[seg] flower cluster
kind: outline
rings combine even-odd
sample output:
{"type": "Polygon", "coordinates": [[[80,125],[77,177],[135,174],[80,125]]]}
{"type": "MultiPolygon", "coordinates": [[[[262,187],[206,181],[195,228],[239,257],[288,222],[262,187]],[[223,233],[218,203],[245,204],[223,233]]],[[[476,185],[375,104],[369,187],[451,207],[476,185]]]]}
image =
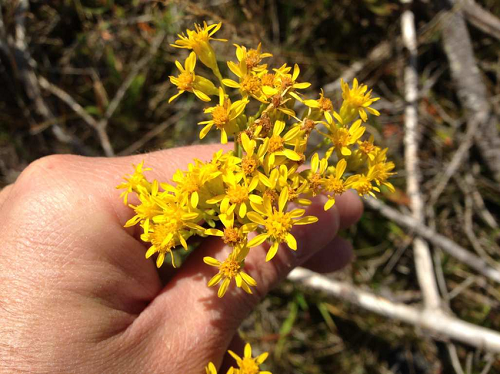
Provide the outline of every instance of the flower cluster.
{"type": "Polygon", "coordinates": [[[220,29],[221,24],[209,25],[205,24],[180,36],[173,46],[192,51],[183,63],[175,62],[180,74],[169,78],[179,91],[169,101],[189,91],[204,102],[215,102],[204,110],[207,120],[201,122],[200,139],[213,130],[220,133],[221,144],[233,140],[236,149],[230,152],[218,151],[210,161],[196,160],[184,171],[178,170],[170,182],[149,181],[143,174],[148,170],[141,162],[119,187],[126,204],[128,195],[134,192],[138,198],[137,205],[130,204],[135,213],[125,226],[139,225],[143,228],[142,240],[151,244],[145,257],[157,254],[156,265],[161,267],[166,257],[176,267],[174,251],[188,248],[187,240],[193,236],[218,236],[233,250],[223,261],[205,256],[204,263],[217,269],[207,286],[219,285],[218,296],[223,297],[233,280],[237,287],[251,294],[256,282],[245,270],[245,259],[255,246],[268,243],[267,262],[286,246],[295,251],[298,245],[293,233],[294,226],[313,224],[318,218],[304,214],[311,197],[321,193],[328,197],[324,210],[333,206],[337,197],[352,188],[361,196],[375,196],[382,185],[392,192],[394,188],[388,179],[393,173],[394,163],[387,160],[387,150],[375,145],[373,136],[365,136],[367,115],[380,115],[371,105],[377,100],[365,85],[355,79],[351,85],[341,81],[343,102],[337,110],[322,90],[316,99],[307,98],[302,91],[311,85],[300,80],[300,67],[284,65],[271,69],[264,62],[272,54],[263,52],[260,44],[254,49],[236,45],[236,59],[227,63],[227,69],[219,69],[216,53],[211,43],[214,33],[220,29]],[[198,60],[214,74],[212,78],[203,77],[194,71],[198,60]],[[317,145],[309,145],[313,131],[324,139],[317,145]],[[233,74],[232,78],[223,78],[221,71],[233,74]],[[318,153],[324,145],[324,153],[318,153]]]}
{"type": "MultiPolygon", "coordinates": [[[[252,357],[252,350],[251,345],[247,343],[244,349],[244,356],[240,357],[230,350],[228,352],[236,361],[238,368],[230,367],[226,374],[273,374],[268,371],[260,371],[260,365],[268,358],[268,353],[266,352],[256,357],[252,357]]],[[[207,374],[218,374],[214,364],[211,361],[205,368],[207,374]]]]}

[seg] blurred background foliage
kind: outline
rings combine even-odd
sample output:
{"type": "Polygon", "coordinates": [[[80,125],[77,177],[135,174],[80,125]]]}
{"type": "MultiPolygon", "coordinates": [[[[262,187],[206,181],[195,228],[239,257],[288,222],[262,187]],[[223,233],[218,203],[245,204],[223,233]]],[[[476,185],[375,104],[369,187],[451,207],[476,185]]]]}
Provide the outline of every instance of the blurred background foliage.
{"type": "MultiPolygon", "coordinates": [[[[103,136],[55,92],[60,88],[104,130],[110,140],[107,154],[125,155],[199,143],[197,122],[204,119],[201,103],[191,95],[184,95],[169,106],[166,100],[177,91],[168,81],[168,76],[176,73],[174,61],[185,57],[187,53],[169,46],[176,38],[176,34],[204,20],[224,23],[217,37],[255,48],[259,42],[275,56],[274,65],[299,63],[304,81],[311,81],[315,92],[323,87],[336,106],[340,100],[339,79],[342,75],[350,80],[355,76],[382,98],[375,107],[383,113],[368,124],[378,143],[387,147],[399,173],[393,180],[397,194],[383,197],[406,211],[409,200],[406,194],[403,160],[403,71],[406,59],[401,41],[400,20],[403,4],[386,0],[210,0],[203,1],[33,0],[25,14],[25,42],[32,70],[41,87],[38,100],[23,86],[20,68],[5,50],[0,51],[0,179],[2,186],[12,182],[29,162],[54,152],[104,156],[103,136]],[[50,112],[44,115],[36,101],[41,99],[50,112]]],[[[339,300],[332,300],[285,283],[271,294],[248,319],[242,327],[242,336],[259,350],[272,353],[266,368],[276,373],[442,373],[455,372],[445,343],[432,339],[414,328],[364,311],[339,300]]],[[[439,8],[434,1],[422,0],[413,4],[418,34],[420,101],[422,191],[426,197],[436,185],[444,166],[460,144],[464,130],[464,114],[451,81],[448,63],[441,44],[439,8]]],[[[358,225],[343,234],[353,241],[357,259],[349,268],[333,276],[372,290],[395,301],[413,304],[421,302],[411,251],[412,234],[368,209],[358,225]]],[[[462,231],[465,224],[472,225],[475,237],[490,258],[499,260],[499,230],[471,217],[464,202],[464,173],[473,176],[473,186],[494,216],[500,207],[499,187],[482,165],[476,151],[472,149],[471,155],[434,206],[431,224],[440,232],[467,248],[471,248],[471,238],[462,231]]],[[[449,301],[449,309],[463,319],[496,330],[500,329],[500,289],[435,247],[434,253],[450,291],[462,287],[449,301]]],[[[495,111],[500,101],[500,41],[470,27],[476,58],[495,111]]],[[[457,345],[458,357],[468,373],[481,373],[485,366],[484,353],[462,345],[457,345]]],[[[7,36],[16,34],[19,0],[9,0],[2,5],[2,32],[7,36]]],[[[217,43],[220,60],[235,60],[234,49],[231,43],[217,43]]],[[[500,1],[484,0],[479,3],[493,14],[500,17],[500,1]]],[[[489,372],[500,372],[500,363],[494,362],[489,372]]],[[[220,64],[226,76],[230,76],[225,65],[220,64]]]]}

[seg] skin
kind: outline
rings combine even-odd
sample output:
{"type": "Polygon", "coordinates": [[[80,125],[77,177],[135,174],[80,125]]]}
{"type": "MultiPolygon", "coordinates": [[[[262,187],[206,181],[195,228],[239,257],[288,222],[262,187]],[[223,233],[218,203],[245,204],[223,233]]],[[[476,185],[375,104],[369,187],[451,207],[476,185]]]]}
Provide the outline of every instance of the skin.
{"type": "Polygon", "coordinates": [[[229,250],[218,238],[208,238],[188,259],[183,267],[174,271],[166,264],[159,273],[153,261],[144,258],[147,246],[139,240],[137,228],[123,228],[124,223],[133,215],[132,210],[123,204],[115,187],[121,180],[122,175],[131,171],[131,165],[144,160],[146,166],[154,168],[147,177],[167,181],[177,168],[185,168],[194,157],[208,161],[220,145],[187,147],[122,158],[90,158],[66,155],[56,155],[43,158],[29,165],[14,184],[2,189],[0,196],[0,372],[75,373],[167,373],[201,374],[209,361],[221,366],[227,348],[231,347],[241,354],[236,336],[239,325],[264,296],[296,266],[302,265],[324,273],[340,269],[351,260],[352,252],[349,244],[336,236],[338,230],[355,223],[362,213],[362,205],[358,197],[350,193],[343,195],[329,212],[323,210],[324,197],[317,197],[306,214],[318,215],[319,223],[306,226],[298,226],[294,233],[298,240],[299,251],[295,252],[283,246],[273,261],[265,263],[266,246],[252,248],[246,262],[246,269],[259,283],[251,296],[232,286],[223,299],[217,298],[216,288],[207,288],[206,283],[217,270],[202,262],[204,255],[224,259],[229,250]]]}

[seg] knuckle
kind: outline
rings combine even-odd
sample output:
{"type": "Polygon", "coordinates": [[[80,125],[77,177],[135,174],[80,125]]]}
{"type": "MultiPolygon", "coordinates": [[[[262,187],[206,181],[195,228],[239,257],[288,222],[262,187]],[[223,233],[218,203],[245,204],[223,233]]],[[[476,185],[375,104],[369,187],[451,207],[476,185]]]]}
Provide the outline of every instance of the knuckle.
{"type": "Polygon", "coordinates": [[[73,160],[74,156],[68,155],[51,155],[40,158],[34,161],[25,168],[16,181],[14,186],[18,195],[25,197],[30,196],[37,196],[40,194],[50,193],[58,184],[60,180],[68,175],[68,171],[72,168],[73,160]]]}
{"type": "Polygon", "coordinates": [[[26,168],[21,174],[19,178],[21,180],[41,177],[45,178],[47,174],[60,171],[66,168],[69,163],[72,156],[56,154],[54,155],[45,156],[30,163],[26,168]]]}

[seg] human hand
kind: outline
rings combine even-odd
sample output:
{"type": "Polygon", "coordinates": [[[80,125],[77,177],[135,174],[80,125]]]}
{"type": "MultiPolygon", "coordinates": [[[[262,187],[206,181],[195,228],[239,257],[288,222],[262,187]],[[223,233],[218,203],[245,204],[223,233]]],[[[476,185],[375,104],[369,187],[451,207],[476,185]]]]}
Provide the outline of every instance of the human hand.
{"type": "Polygon", "coordinates": [[[0,240],[3,244],[0,254],[0,372],[75,373],[156,373],[199,374],[210,360],[219,365],[241,322],[259,301],[296,266],[302,265],[321,272],[337,270],[349,262],[352,254],[349,244],[336,236],[337,231],[354,223],[361,216],[362,204],[355,194],[347,193],[338,198],[334,207],[325,213],[321,196],[307,209],[309,214],[319,217],[319,222],[311,225],[294,227],[299,248],[297,252],[282,247],[272,261],[265,262],[267,247],[253,247],[247,258],[245,267],[258,284],[251,296],[236,288],[230,289],[223,299],[217,298],[217,289],[205,287],[215,270],[202,262],[205,255],[223,259],[229,250],[219,238],[207,238],[180,269],[159,272],[153,261],[143,259],[147,248],[139,239],[135,228],[122,228],[134,212],[123,204],[115,187],[120,175],[142,160],[154,170],[149,174],[161,181],[167,181],[178,168],[184,168],[195,158],[208,161],[221,145],[187,147],[123,158],[89,158],[65,155],[50,156],[32,163],[11,186],[0,192],[0,240]]]}

